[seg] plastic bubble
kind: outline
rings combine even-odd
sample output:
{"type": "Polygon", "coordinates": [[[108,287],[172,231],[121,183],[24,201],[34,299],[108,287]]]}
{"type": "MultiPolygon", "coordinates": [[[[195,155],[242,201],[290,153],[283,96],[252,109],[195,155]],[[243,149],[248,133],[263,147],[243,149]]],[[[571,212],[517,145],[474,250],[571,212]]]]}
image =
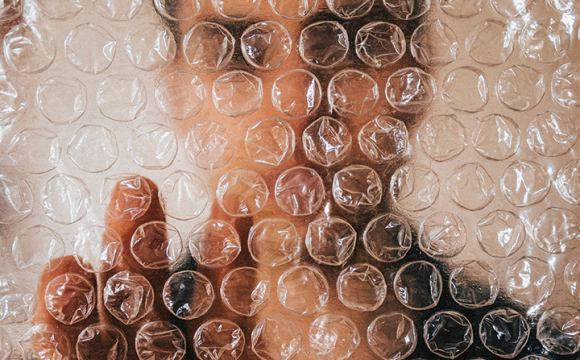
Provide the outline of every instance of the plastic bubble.
{"type": "Polygon", "coordinates": [[[295,147],[295,133],[291,126],[286,122],[279,119],[269,118],[258,122],[248,128],[245,139],[245,146],[247,152],[254,162],[275,166],[280,165],[290,159],[294,153],[295,147]]]}
{"type": "Polygon", "coordinates": [[[12,138],[7,154],[13,162],[16,167],[25,172],[31,174],[40,174],[45,173],[57,167],[59,163],[61,154],[61,148],[58,136],[54,131],[44,128],[32,128],[21,131],[12,138]]]}
{"type": "Polygon", "coordinates": [[[242,71],[234,71],[220,76],[214,83],[212,92],[213,102],[217,110],[228,116],[238,116],[247,115],[253,113],[259,109],[262,103],[263,93],[262,83],[261,79],[249,73],[242,71]]]}
{"type": "Polygon", "coordinates": [[[2,8],[0,8],[0,22],[6,22],[12,20],[20,15],[21,15],[23,9],[24,3],[20,0],[8,0],[3,3],[2,8]]]}
{"type": "Polygon", "coordinates": [[[186,340],[181,330],[176,326],[167,321],[153,321],[142,326],[137,333],[135,341],[136,350],[137,354],[141,360],[165,359],[170,360],[180,360],[185,356],[186,350],[186,340]]]}
{"type": "MultiPolygon", "coordinates": [[[[83,9],[83,5],[82,0],[37,0],[35,4],[40,11],[43,16],[50,20],[69,20],[75,17],[83,9]]],[[[10,2],[19,2],[18,0],[10,2]]]]}
{"type": "Polygon", "coordinates": [[[47,69],[53,62],[56,56],[56,46],[52,34],[43,28],[26,23],[22,23],[12,28],[4,37],[4,56],[8,63],[15,69],[23,73],[38,73],[47,69]]]}
{"type": "Polygon", "coordinates": [[[202,360],[226,359],[231,360],[237,360],[241,355],[245,346],[245,337],[243,332],[239,326],[232,322],[227,320],[216,319],[208,321],[201,325],[197,330],[193,338],[196,355],[202,360]]]}
{"type": "Polygon", "coordinates": [[[484,0],[471,0],[467,1],[459,0],[441,0],[439,5],[442,11],[448,15],[459,18],[468,18],[476,15],[481,12],[484,4],[484,0]]]}
{"type": "Polygon", "coordinates": [[[277,22],[269,21],[264,21],[249,26],[244,32],[241,37],[241,43],[242,53],[247,62],[258,69],[273,69],[278,67],[285,62],[292,50],[292,39],[286,28],[277,22]]]}
{"type": "Polygon", "coordinates": [[[133,274],[127,271],[123,271],[115,274],[108,279],[103,290],[103,302],[109,313],[125,325],[129,325],[134,323],[146,316],[153,309],[154,295],[154,291],[151,285],[147,279],[141,275],[137,274],[133,274]]]}
{"type": "Polygon", "coordinates": [[[44,186],[41,193],[41,202],[45,215],[53,221],[62,224],[71,224],[76,222],[83,218],[87,213],[90,202],[90,196],[89,191],[85,183],[78,178],[71,176],[62,174],[58,174],[51,178],[44,186]]]}
{"type": "Polygon", "coordinates": [[[44,116],[53,124],[69,124],[79,119],[85,112],[87,105],[87,90],[85,85],[79,79],[72,77],[59,77],[50,78],[40,82],[36,90],[36,100],[38,107],[44,116]]]}
{"type": "Polygon", "coordinates": [[[564,281],[570,293],[576,300],[580,301],[580,261],[570,261],[566,266],[564,273],[564,281]]]}
{"type": "Polygon", "coordinates": [[[425,14],[430,8],[431,2],[424,0],[383,0],[383,3],[386,7],[390,14],[391,14],[396,18],[402,20],[410,20],[415,19],[425,14]]]}
{"type": "Polygon", "coordinates": [[[579,5],[575,2],[570,0],[548,0],[548,4],[552,7],[558,11],[562,13],[569,13],[575,11],[577,11],[579,5]]]}
{"type": "Polygon", "coordinates": [[[414,32],[411,38],[411,42],[410,47],[413,57],[420,63],[427,66],[441,66],[449,64],[457,59],[459,50],[459,44],[456,36],[452,29],[446,24],[437,19],[433,21],[427,21],[421,24],[414,32]]]}
{"type": "Polygon", "coordinates": [[[489,213],[481,219],[477,225],[475,234],[478,241],[485,252],[490,255],[496,257],[504,258],[509,256],[516,252],[521,247],[524,242],[526,235],[524,224],[517,215],[508,211],[498,210],[489,213]]]}
{"type": "Polygon", "coordinates": [[[312,314],[322,309],[328,300],[329,296],[329,285],[324,275],[316,268],[305,266],[298,266],[288,270],[282,274],[278,281],[277,291],[278,299],[283,306],[288,310],[296,314],[303,315],[312,314]]]}
{"type": "Polygon", "coordinates": [[[285,171],[278,177],[275,187],[275,196],[278,206],[286,213],[296,216],[300,216],[313,214],[320,206],[325,196],[325,191],[323,181],[319,174],[314,169],[303,167],[295,167],[285,171]]]}
{"type": "Polygon", "coordinates": [[[107,128],[97,125],[85,125],[76,132],[67,149],[67,154],[74,164],[83,170],[92,173],[97,173],[107,170],[113,166],[117,160],[119,155],[119,150],[117,140],[113,132],[107,128]]]}
{"type": "Polygon", "coordinates": [[[478,308],[491,305],[494,303],[499,293],[500,285],[498,277],[494,271],[486,263],[479,261],[471,261],[452,270],[449,282],[449,286],[450,292],[454,300],[460,305],[466,308],[478,308]]]}
{"type": "Polygon", "coordinates": [[[349,45],[348,35],[345,29],[340,23],[333,21],[321,21],[310,25],[304,28],[301,33],[298,47],[301,57],[308,65],[321,68],[326,68],[334,66],[341,62],[346,56],[348,51],[349,45]]]}
{"type": "Polygon", "coordinates": [[[323,116],[310,124],[304,131],[302,138],[303,145],[307,156],[309,160],[319,165],[326,166],[331,166],[345,159],[350,151],[352,144],[352,137],[346,126],[341,122],[330,117],[323,116]]]}
{"type": "Polygon", "coordinates": [[[299,328],[291,321],[284,317],[277,316],[275,317],[267,317],[262,320],[254,327],[251,337],[251,347],[253,352],[262,360],[289,360],[295,356],[301,350],[302,338],[299,328]]]}
{"type": "Polygon", "coordinates": [[[519,259],[506,270],[506,283],[509,296],[514,300],[529,306],[538,304],[545,300],[551,295],[555,285],[555,275],[549,264],[542,260],[537,258],[525,256],[519,259]]]}
{"type": "Polygon", "coordinates": [[[16,79],[9,79],[3,75],[0,78],[0,125],[10,125],[22,115],[28,106],[28,104],[25,93],[20,84],[16,79]]]}
{"type": "Polygon", "coordinates": [[[527,130],[528,136],[527,141],[530,148],[541,155],[549,157],[557,156],[565,153],[576,143],[577,137],[577,131],[575,126],[571,119],[567,116],[549,111],[545,111],[537,115],[530,123],[527,130]]]}
{"type": "Polygon", "coordinates": [[[524,317],[519,313],[509,308],[500,308],[488,312],[483,318],[480,325],[479,331],[481,339],[485,347],[492,353],[503,358],[515,358],[525,347],[530,335],[530,327],[524,317]]]}
{"type": "Polygon", "coordinates": [[[126,36],[124,42],[124,46],[127,57],[136,68],[147,71],[151,71],[167,65],[172,62],[176,54],[177,46],[173,35],[169,29],[159,24],[146,23],[133,28],[126,36]]]}
{"type": "Polygon", "coordinates": [[[16,264],[19,269],[25,269],[29,271],[34,271],[53,270],[59,266],[65,253],[65,245],[60,235],[53,230],[42,225],[37,225],[25,229],[19,232],[15,237],[12,246],[12,255],[16,264]]]}
{"type": "Polygon", "coordinates": [[[141,8],[143,0],[132,0],[128,1],[124,0],[92,0],[93,4],[97,9],[104,17],[114,21],[126,21],[130,20],[136,16],[141,8]]]}
{"type": "Polygon", "coordinates": [[[367,330],[367,337],[368,343],[374,353],[382,359],[386,360],[397,359],[403,359],[409,356],[415,350],[417,343],[417,334],[415,326],[412,320],[404,314],[398,313],[388,313],[379,316],[372,321],[367,330]]]}
{"type": "Polygon", "coordinates": [[[379,175],[371,168],[361,165],[352,165],[341,170],[335,174],[332,187],[333,196],[336,203],[345,210],[355,213],[360,213],[370,211],[380,203],[382,195],[382,184],[379,175]]]}
{"type": "Polygon", "coordinates": [[[81,230],[76,234],[75,239],[73,253],[78,263],[85,271],[93,273],[101,273],[106,272],[116,267],[121,260],[121,255],[123,251],[122,239],[114,229],[97,226],[92,226],[81,230]]]}
{"type": "Polygon", "coordinates": [[[93,285],[80,275],[72,274],[63,274],[53,279],[47,286],[44,299],[47,311],[56,320],[66,325],[71,325],[86,319],[92,312],[95,306],[96,300],[96,294],[93,285]]]}
{"type": "Polygon", "coordinates": [[[210,309],[215,297],[211,282],[203,274],[193,271],[186,270],[173,274],[165,283],[162,293],[163,302],[168,310],[177,317],[184,320],[189,320],[197,318],[203,315],[210,309]]]}
{"type": "Polygon", "coordinates": [[[479,112],[483,110],[488,101],[488,88],[485,75],[480,69],[468,66],[456,69],[447,74],[443,84],[442,93],[443,100],[447,103],[448,106],[455,110],[470,112],[479,112]]]}
{"type": "Polygon", "coordinates": [[[196,116],[204,106],[206,97],[206,89],[204,84],[200,78],[191,73],[179,71],[173,72],[165,76],[157,85],[155,89],[155,97],[157,106],[161,113],[177,120],[185,120],[196,116]]]}
{"type": "Polygon", "coordinates": [[[406,44],[404,35],[401,29],[397,26],[390,23],[377,21],[369,23],[358,30],[355,41],[355,48],[357,55],[366,65],[377,68],[383,68],[393,64],[402,58],[406,50],[406,44]]]}
{"type": "MultiPolygon", "coordinates": [[[[22,359],[71,359],[74,355],[74,351],[67,336],[56,327],[42,324],[30,327],[19,340],[19,345],[22,350],[22,359]]],[[[5,360],[10,360],[10,355],[6,358],[0,355],[0,359],[5,360]]]]}
{"type": "Polygon", "coordinates": [[[320,357],[330,360],[340,360],[349,358],[359,345],[360,341],[360,337],[356,325],[349,319],[341,315],[335,315],[327,314],[319,317],[314,321],[309,331],[309,343],[314,352],[320,357]]]}
{"type": "Polygon", "coordinates": [[[79,360],[96,360],[100,359],[115,360],[122,360],[126,358],[128,348],[127,339],[121,330],[109,324],[93,324],[86,328],[79,334],[76,345],[77,355],[79,360]]]}
{"type": "Polygon", "coordinates": [[[547,311],[543,314],[538,322],[536,336],[546,350],[559,355],[570,355],[576,353],[580,348],[580,337],[579,333],[580,325],[580,313],[576,308],[562,306],[553,308],[547,311]]]}
{"type": "Polygon", "coordinates": [[[337,281],[337,290],[339,300],[348,308],[359,311],[373,311],[379,308],[385,299],[387,294],[387,286],[384,277],[378,268],[368,264],[355,264],[345,268],[340,274],[337,281]]]}
{"type": "Polygon", "coordinates": [[[211,0],[213,6],[216,12],[222,16],[229,19],[234,20],[239,20],[246,19],[257,11],[260,5],[260,0],[244,0],[240,1],[232,0],[211,0]]]}
{"type": "Polygon", "coordinates": [[[407,221],[403,218],[393,214],[387,213],[373,218],[367,225],[363,234],[363,240],[366,251],[373,257],[378,260],[384,262],[394,262],[400,260],[405,257],[411,246],[412,240],[411,229],[407,221]]]}
{"type": "Polygon", "coordinates": [[[339,17],[346,20],[361,17],[369,13],[370,12],[375,0],[325,0],[330,10],[339,17]]]}
{"type": "Polygon", "coordinates": [[[433,265],[425,261],[410,262],[400,268],[396,274],[394,281],[394,289],[397,299],[405,306],[413,310],[424,310],[432,308],[438,304],[442,290],[442,279],[438,269],[433,265]]]}
{"type": "Polygon", "coordinates": [[[515,32],[504,23],[500,21],[489,19],[475,25],[469,33],[466,40],[466,46],[469,56],[474,60],[479,63],[492,66],[503,64],[509,58],[513,51],[515,32]]]}
{"type": "Polygon", "coordinates": [[[268,276],[258,269],[247,267],[241,267],[233,270],[226,275],[223,280],[221,285],[220,292],[222,300],[228,308],[237,314],[245,316],[253,316],[265,308],[270,301],[271,288],[268,276]]]}
{"type": "Polygon", "coordinates": [[[217,186],[216,195],[220,206],[226,213],[232,216],[250,216],[260,211],[266,205],[269,195],[269,191],[266,183],[262,176],[253,171],[237,169],[239,170],[233,170],[225,174],[220,178],[217,186]]]}
{"type": "Polygon", "coordinates": [[[569,107],[580,106],[580,62],[570,62],[572,63],[567,63],[559,67],[553,74],[551,85],[552,99],[558,104],[564,107],[569,107]]]}
{"type": "Polygon", "coordinates": [[[570,45],[570,36],[566,24],[556,19],[545,17],[529,22],[523,29],[519,38],[520,47],[522,48],[522,54],[526,57],[537,62],[544,63],[551,63],[560,59],[564,56],[570,45]]]}
{"type": "Polygon", "coordinates": [[[0,224],[11,224],[22,220],[25,218],[31,213],[34,199],[32,191],[29,185],[25,180],[12,178],[0,175],[0,224]]]}
{"type": "Polygon", "coordinates": [[[133,128],[128,145],[128,150],[134,162],[138,165],[146,169],[155,170],[159,170],[167,168],[173,163],[178,151],[178,142],[175,133],[170,127],[160,124],[150,123],[133,128]]]}
{"type": "Polygon", "coordinates": [[[534,162],[515,161],[507,168],[501,180],[501,188],[503,193],[510,203],[515,206],[527,206],[538,203],[544,199],[549,191],[551,182],[550,176],[544,167],[534,162]]]}
{"type": "Polygon", "coordinates": [[[22,278],[16,277],[10,274],[0,276],[0,305],[0,325],[7,325],[24,322],[31,319],[36,309],[36,297],[35,290],[22,278]]]}
{"type": "MultiPolygon", "coordinates": [[[[210,22],[198,22],[185,36],[183,42],[183,49],[187,62],[196,69],[204,71],[216,71],[226,66],[230,61],[234,52],[235,39],[226,28],[218,24],[210,22]]],[[[169,1],[167,0],[154,0],[157,1],[169,1]]],[[[197,0],[193,3],[199,2],[197,0]]],[[[185,2],[184,0],[179,1],[185,2]]]]}
{"type": "Polygon", "coordinates": [[[182,250],[182,239],[177,229],[171,224],[161,221],[154,221],[143,224],[136,229],[131,239],[131,252],[136,260],[143,266],[150,269],[155,269],[166,268],[174,264],[180,257],[182,250]]]}
{"type": "Polygon", "coordinates": [[[353,227],[343,219],[335,217],[323,217],[308,224],[308,229],[305,240],[308,251],[311,257],[319,263],[336,266],[342,265],[350,258],[354,251],[356,243],[357,234],[353,227]]]}
{"type": "Polygon", "coordinates": [[[13,348],[12,341],[10,336],[5,330],[1,329],[0,330],[0,359],[3,360],[9,360],[12,358],[13,348]]]}
{"type": "Polygon", "coordinates": [[[520,359],[523,360],[548,360],[547,358],[539,355],[529,355],[522,358],[520,359]]]}
{"type": "Polygon", "coordinates": [[[527,14],[535,4],[535,0],[507,0],[509,1],[492,0],[491,3],[493,9],[499,14],[506,17],[511,18],[522,15],[527,14]]]}
{"type": "Polygon", "coordinates": [[[465,128],[462,123],[458,121],[457,116],[453,115],[440,115],[429,118],[423,121],[417,133],[417,139],[422,150],[431,158],[436,161],[448,161],[460,155],[467,146],[466,141],[465,128]]]}
{"type": "Polygon", "coordinates": [[[397,71],[388,78],[385,91],[387,100],[396,110],[407,113],[417,113],[427,108],[435,98],[436,90],[435,80],[428,74],[422,70],[417,68],[406,68],[397,71]]]}
{"type": "Polygon", "coordinates": [[[111,75],[100,83],[97,90],[97,102],[101,114],[111,119],[118,121],[131,121],[136,119],[145,107],[147,102],[147,94],[145,86],[139,78],[131,76],[121,75],[111,75]]]}
{"type": "Polygon", "coordinates": [[[108,214],[110,216],[116,220],[134,220],[144,215],[148,210],[152,200],[152,195],[151,188],[147,180],[140,175],[130,174],[113,175],[104,179],[100,200],[101,204],[108,214]]]}
{"type": "Polygon", "coordinates": [[[285,220],[279,219],[264,219],[251,228],[248,237],[248,249],[253,259],[262,265],[271,266],[277,266],[286,264],[296,259],[300,251],[301,245],[301,239],[294,224],[285,220]]]}
{"type": "Polygon", "coordinates": [[[154,0],[154,4],[156,8],[162,16],[170,20],[177,21],[183,21],[191,19],[197,15],[201,10],[203,4],[203,0],[154,0]]]}
{"type": "Polygon", "coordinates": [[[99,26],[91,23],[86,23],[75,27],[69,34],[65,40],[65,55],[71,64],[79,70],[86,73],[95,75],[101,73],[109,68],[115,56],[116,50],[116,41],[106,30],[99,26]]]}
{"type": "Polygon", "coordinates": [[[493,199],[496,193],[495,186],[492,179],[484,167],[479,163],[467,163],[455,169],[451,176],[447,187],[453,201],[458,205],[466,209],[474,211],[482,209],[488,205],[493,199]]]}
{"type": "Polygon", "coordinates": [[[430,351],[437,355],[445,358],[454,359],[462,354],[472,345],[474,338],[472,326],[468,319],[463,315],[457,312],[451,311],[442,311],[433,315],[425,322],[424,329],[424,339],[430,351]]]}
{"type": "Polygon", "coordinates": [[[578,184],[578,170],[580,167],[580,161],[576,160],[572,160],[567,164],[558,172],[556,181],[555,182],[555,186],[558,192],[562,198],[569,203],[578,205],[580,202],[580,187],[578,184]]]}
{"type": "Polygon", "coordinates": [[[365,73],[355,70],[343,70],[333,76],[328,87],[328,98],[332,109],[342,116],[361,116],[371,111],[378,101],[379,95],[378,85],[375,80],[365,73]]]}
{"type": "Polygon", "coordinates": [[[398,160],[402,157],[407,154],[409,147],[409,141],[407,128],[404,122],[387,116],[380,115],[370,121],[362,127],[358,135],[359,146],[365,155],[374,162],[382,164],[398,160]]]}
{"type": "Polygon", "coordinates": [[[390,194],[392,199],[396,205],[408,211],[418,211],[426,209],[433,205],[438,197],[440,186],[439,179],[436,173],[429,168],[420,165],[413,167],[406,165],[397,170],[392,176],[390,186],[390,194]]]}
{"type": "Polygon", "coordinates": [[[198,217],[205,209],[209,200],[209,194],[204,180],[192,173],[181,171],[177,171],[167,177],[160,186],[159,195],[161,204],[166,214],[171,217],[181,220],[188,220],[198,217]]]}
{"type": "Polygon", "coordinates": [[[296,118],[308,116],[316,111],[320,104],[322,96],[322,90],[319,80],[311,73],[307,71],[299,69],[295,69],[286,72],[278,77],[273,84],[271,95],[272,102],[278,111],[287,116],[296,118]]]}
{"type": "Polygon", "coordinates": [[[223,267],[234,261],[241,251],[241,245],[239,236],[234,227],[226,222],[215,220],[210,220],[200,225],[193,230],[188,237],[189,247],[191,254],[198,264],[203,266],[215,268],[223,267]]]}
{"type": "Polygon", "coordinates": [[[503,71],[498,79],[497,88],[497,94],[503,104],[509,108],[518,111],[524,111],[533,108],[539,104],[543,97],[545,89],[544,78],[543,74],[532,68],[526,66],[516,65],[503,71]]]}
{"type": "Polygon", "coordinates": [[[452,257],[460,253],[466,245],[467,239],[465,227],[463,223],[459,217],[453,214],[446,212],[438,212],[428,217],[421,225],[419,239],[419,246],[423,252],[432,257],[452,257]]]}
{"type": "Polygon", "coordinates": [[[536,244],[540,249],[553,254],[567,253],[573,250],[580,245],[580,218],[573,211],[565,209],[551,207],[540,214],[535,220],[533,226],[536,244]]]}
{"type": "Polygon", "coordinates": [[[189,132],[186,142],[185,147],[188,157],[194,164],[203,169],[211,170],[223,167],[228,164],[234,155],[236,150],[236,140],[232,131],[228,126],[212,121],[195,124],[189,132]]]}

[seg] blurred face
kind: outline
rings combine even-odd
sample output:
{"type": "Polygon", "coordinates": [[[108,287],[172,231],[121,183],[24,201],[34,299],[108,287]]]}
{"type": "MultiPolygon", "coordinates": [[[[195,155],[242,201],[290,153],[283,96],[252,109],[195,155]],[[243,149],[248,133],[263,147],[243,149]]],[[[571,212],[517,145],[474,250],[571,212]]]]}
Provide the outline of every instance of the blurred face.
{"type": "MultiPolygon", "coordinates": [[[[566,83],[577,72],[563,63],[569,59],[570,17],[543,3],[529,10],[529,4],[444,3],[439,5],[353,1],[216,1],[197,2],[156,0],[142,5],[138,13],[96,1],[94,7],[55,26],[59,12],[44,1],[4,27],[7,72],[35,94],[37,107],[2,131],[4,150],[11,162],[5,173],[22,175],[42,197],[42,210],[74,243],[74,254],[54,259],[38,281],[38,307],[33,321],[37,337],[30,341],[36,354],[72,351],[84,358],[103,358],[116,346],[134,360],[147,352],[196,355],[201,358],[254,359],[376,358],[486,356],[517,357],[539,352],[550,328],[536,339],[529,327],[548,309],[572,303],[576,273],[570,254],[577,245],[575,126],[571,119],[577,89],[566,83]],[[53,176],[54,166],[45,168],[47,133],[28,131],[41,126],[69,140],[66,163],[57,169],[82,182],[93,197],[83,215],[66,200],[77,180],[53,176]],[[51,66],[41,51],[34,61],[20,55],[18,23],[36,21],[35,13],[64,45],[51,66]],[[518,341],[494,343],[497,327],[503,324],[518,341]],[[48,338],[57,333],[74,345],[55,350],[48,338]],[[547,11],[555,23],[533,22],[547,11]],[[62,73],[76,79],[54,82],[62,73]],[[551,97],[543,94],[552,76],[551,97]],[[85,85],[89,95],[77,96],[85,85]],[[104,338],[90,336],[98,329],[104,338]]],[[[561,314],[574,318],[575,311],[556,311],[543,316],[542,325],[561,314]]],[[[46,218],[33,212],[26,225],[44,224],[46,218]]],[[[554,347],[547,350],[565,354],[567,350],[554,347]]]]}

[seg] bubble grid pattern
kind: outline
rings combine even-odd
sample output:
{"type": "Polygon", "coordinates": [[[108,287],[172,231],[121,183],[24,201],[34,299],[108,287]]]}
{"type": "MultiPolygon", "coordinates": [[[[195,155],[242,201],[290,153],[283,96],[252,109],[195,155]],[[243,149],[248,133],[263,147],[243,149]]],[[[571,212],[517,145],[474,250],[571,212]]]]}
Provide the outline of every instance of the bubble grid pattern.
{"type": "Polygon", "coordinates": [[[580,103],[578,19],[580,11],[572,2],[414,2],[414,8],[395,1],[306,1],[300,9],[276,0],[220,1],[119,1],[37,0],[8,2],[0,8],[0,25],[4,39],[0,88],[1,240],[4,267],[0,276],[0,344],[0,359],[30,359],[38,342],[68,358],[94,359],[92,340],[102,337],[118,345],[117,359],[144,358],[167,350],[175,360],[194,355],[209,358],[204,344],[223,321],[233,359],[313,359],[419,357],[476,358],[571,355],[580,349],[580,339],[559,330],[566,324],[578,324],[577,263],[580,193],[577,177],[577,107],[580,103]],[[37,280],[43,266],[58,268],[62,254],[73,254],[83,269],[80,275],[99,292],[93,272],[119,276],[131,290],[141,287],[148,295],[132,301],[134,314],[117,310],[113,298],[105,311],[119,319],[132,318],[137,335],[132,340],[123,325],[96,324],[96,309],[82,315],[79,338],[71,338],[51,325],[32,325],[37,280]],[[157,195],[168,218],[155,229],[170,240],[154,253],[143,253],[137,234],[111,234],[102,227],[106,217],[138,221],[157,195]],[[169,275],[191,270],[190,287],[200,307],[185,315],[169,297],[169,275]],[[131,182],[123,206],[131,212],[110,213],[111,187],[120,180],[131,182]],[[296,297],[300,284],[289,281],[299,269],[321,293],[303,304],[296,297]],[[499,324],[522,342],[494,342],[489,324],[499,324]],[[256,279],[227,283],[234,269],[259,268],[256,279]],[[127,258],[138,262],[133,279],[121,271],[127,258]],[[151,314],[162,314],[163,320],[188,319],[181,329],[166,321],[152,321],[151,314]],[[359,303],[344,302],[349,283],[360,295],[359,303]],[[438,286],[422,294],[418,284],[435,276],[438,286]],[[221,241],[223,248],[204,248],[199,236],[221,241]],[[402,342],[392,324],[407,332],[409,341],[402,342]],[[336,343],[324,343],[328,330],[337,333],[336,343]],[[220,51],[206,51],[212,40],[221,42],[220,51]],[[357,277],[355,269],[373,269],[372,275],[357,277]],[[151,337],[175,345],[164,351],[151,337]],[[149,189],[142,175],[152,180],[160,189],[149,189]],[[119,237],[134,239],[121,250],[119,237]],[[340,278],[349,267],[354,275],[347,281],[340,278]],[[271,32],[273,44],[256,35],[271,32]],[[446,342],[462,343],[456,349],[445,348],[446,342]],[[92,239],[103,241],[98,247],[85,245],[92,239]],[[37,236],[49,245],[34,247],[37,236]],[[151,309],[151,285],[156,298],[151,309]]]}

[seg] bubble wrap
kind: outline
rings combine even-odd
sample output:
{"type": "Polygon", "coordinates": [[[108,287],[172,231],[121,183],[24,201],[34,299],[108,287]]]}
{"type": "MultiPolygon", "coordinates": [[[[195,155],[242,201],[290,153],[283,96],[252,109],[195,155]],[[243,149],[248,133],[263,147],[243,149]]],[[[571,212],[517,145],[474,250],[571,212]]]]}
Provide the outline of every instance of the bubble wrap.
{"type": "Polygon", "coordinates": [[[580,350],[580,211],[580,160],[576,157],[580,95],[579,4],[571,0],[101,0],[0,0],[0,29],[3,40],[0,73],[0,360],[184,360],[486,359],[574,359],[580,350]]]}

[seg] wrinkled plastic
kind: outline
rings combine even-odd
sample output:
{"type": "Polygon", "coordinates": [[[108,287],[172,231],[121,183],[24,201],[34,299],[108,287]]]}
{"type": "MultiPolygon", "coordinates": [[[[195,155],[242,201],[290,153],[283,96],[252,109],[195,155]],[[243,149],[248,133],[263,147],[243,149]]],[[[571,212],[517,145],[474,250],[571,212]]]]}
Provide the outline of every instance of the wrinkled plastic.
{"type": "Polygon", "coordinates": [[[151,311],[154,300],[154,291],[148,280],[143,276],[125,271],[121,271],[109,278],[103,291],[103,302],[109,313],[125,325],[133,324],[144,317],[151,311]]]}
{"type": "Polygon", "coordinates": [[[87,318],[91,313],[95,307],[96,297],[94,286],[81,276],[73,274],[65,274],[55,278],[49,283],[46,289],[44,300],[46,304],[46,308],[51,316],[60,322],[66,325],[71,325],[79,322],[87,318]]]}
{"type": "Polygon", "coordinates": [[[236,360],[240,357],[244,350],[245,340],[244,334],[238,325],[230,321],[217,319],[206,322],[199,327],[194,336],[194,345],[196,354],[201,360],[227,359],[236,360]]]}
{"type": "Polygon", "coordinates": [[[424,339],[430,351],[437,355],[445,358],[454,359],[458,357],[470,347],[474,340],[474,336],[472,326],[468,319],[459,313],[450,311],[443,311],[435,314],[426,321],[424,327],[424,339]]]}
{"type": "MultiPolygon", "coordinates": [[[[11,360],[42,358],[211,359],[356,359],[502,358],[554,360],[578,355],[577,319],[579,219],[576,106],[580,103],[578,59],[578,5],[569,0],[492,1],[242,0],[90,0],[10,0],[0,4],[3,55],[0,79],[0,248],[4,249],[0,274],[0,325],[12,340],[11,360]],[[50,315],[45,298],[46,286],[63,275],[81,276],[93,287],[95,304],[88,318],[67,326],[50,315]],[[471,323],[473,344],[468,347],[467,322],[452,319],[458,312],[471,323]],[[333,318],[351,332],[330,332],[333,318]],[[444,319],[436,335],[422,327],[444,319]]],[[[87,306],[71,304],[71,313],[87,306]]]]}
{"type": "Polygon", "coordinates": [[[509,308],[500,308],[489,312],[483,317],[479,331],[484,346],[494,354],[504,358],[514,358],[521,352],[526,345],[530,336],[531,329],[524,317],[516,311],[509,308]]]}
{"type": "Polygon", "coordinates": [[[222,300],[226,305],[230,309],[236,313],[245,316],[253,316],[267,306],[270,300],[271,288],[270,282],[266,274],[254,268],[245,267],[236,269],[225,276],[221,284],[220,293],[222,300]]]}
{"type": "Polygon", "coordinates": [[[340,315],[323,315],[315,320],[312,325],[309,332],[309,344],[320,359],[337,360],[349,358],[354,351],[358,346],[360,342],[360,336],[355,324],[349,319],[340,315]]]}

